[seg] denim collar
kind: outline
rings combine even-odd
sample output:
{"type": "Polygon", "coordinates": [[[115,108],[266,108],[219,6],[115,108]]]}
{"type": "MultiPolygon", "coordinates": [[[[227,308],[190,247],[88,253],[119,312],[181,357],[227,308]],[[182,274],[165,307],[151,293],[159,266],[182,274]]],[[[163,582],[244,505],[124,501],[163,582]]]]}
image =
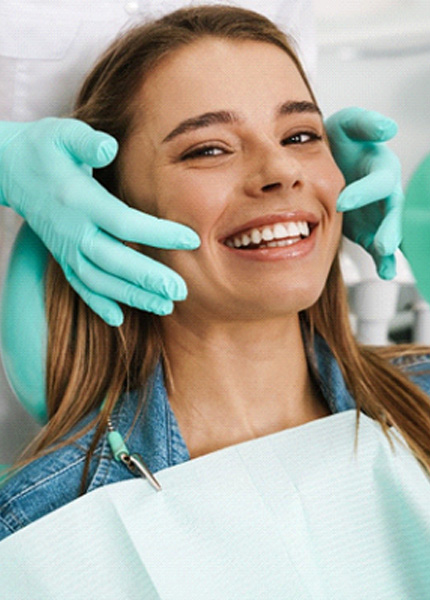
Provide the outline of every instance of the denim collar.
{"type": "Polygon", "coordinates": [[[305,341],[305,348],[308,364],[325,400],[326,400],[332,413],[342,412],[356,407],[356,403],[348,390],[339,365],[325,340],[317,333],[315,332],[313,348],[305,341]]]}
{"type": "MultiPolygon", "coordinates": [[[[131,452],[137,452],[141,454],[149,469],[153,472],[190,460],[190,455],[180,430],[177,420],[169,402],[164,381],[164,372],[160,361],[157,366],[151,380],[145,410],[139,417],[126,443],[131,452]]],[[[347,388],[339,366],[328,346],[321,336],[315,334],[313,350],[309,343],[305,341],[306,356],[312,373],[332,413],[335,413],[355,408],[355,403],[347,388]]],[[[139,394],[133,393],[124,398],[117,406],[112,416],[114,424],[124,437],[130,429],[139,401],[139,394]]]]}

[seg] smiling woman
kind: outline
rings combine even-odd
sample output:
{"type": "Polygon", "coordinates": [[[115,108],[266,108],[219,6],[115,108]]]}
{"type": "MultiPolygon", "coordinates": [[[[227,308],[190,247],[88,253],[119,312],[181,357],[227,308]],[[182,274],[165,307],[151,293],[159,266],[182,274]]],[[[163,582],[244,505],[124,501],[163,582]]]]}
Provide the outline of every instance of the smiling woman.
{"type": "Polygon", "coordinates": [[[345,182],[331,154],[318,105],[289,41],[270,21],[255,13],[237,8],[216,6],[180,10],[155,22],[130,31],[109,48],[84,83],[74,116],[116,137],[121,147],[115,163],[95,173],[100,182],[134,208],[187,225],[200,234],[201,246],[192,252],[141,247],[141,251],[177,271],[187,283],[189,296],[164,318],[124,306],[125,325],[113,330],[92,313],[71,289],[54,260],[50,264],[47,289],[49,336],[47,389],[50,421],[19,466],[26,465],[0,492],[0,515],[6,535],[73,499],[80,493],[131,477],[125,466],[112,458],[105,441],[108,424],[129,437],[128,444],[155,471],[230,446],[354,408],[380,423],[386,435],[391,424],[401,432],[414,454],[427,470],[430,466],[429,349],[409,348],[378,350],[357,345],[350,329],[347,302],[337,257],[343,216],[336,212],[336,200],[345,182]],[[415,365],[427,370],[416,375],[415,365]]]}

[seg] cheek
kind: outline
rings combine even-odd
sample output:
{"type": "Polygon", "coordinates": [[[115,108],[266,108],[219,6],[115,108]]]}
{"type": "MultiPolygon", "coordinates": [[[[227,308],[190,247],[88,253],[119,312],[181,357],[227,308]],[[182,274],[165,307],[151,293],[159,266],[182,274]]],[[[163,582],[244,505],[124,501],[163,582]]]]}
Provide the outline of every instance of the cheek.
{"type": "Polygon", "coordinates": [[[330,155],[325,159],[327,160],[321,162],[315,170],[316,181],[322,195],[325,199],[328,208],[335,211],[336,209],[336,204],[339,194],[345,186],[345,180],[341,172],[330,155]]]}
{"type": "Polygon", "coordinates": [[[330,251],[333,252],[337,249],[341,238],[343,218],[343,213],[336,211],[336,206],[339,195],[345,186],[345,182],[344,177],[332,158],[331,153],[323,161],[319,161],[312,170],[317,194],[323,204],[329,223],[331,223],[330,228],[332,232],[331,237],[333,244],[330,244],[330,251]]]}
{"type": "Polygon", "coordinates": [[[336,213],[336,206],[340,192],[345,188],[345,182],[344,177],[332,158],[330,153],[324,160],[316,161],[310,165],[310,176],[313,182],[315,193],[322,203],[327,214],[336,225],[342,224],[342,213],[336,213]]]}
{"type": "Polygon", "coordinates": [[[157,203],[157,216],[164,219],[168,219],[185,224],[195,229],[200,236],[204,236],[218,220],[227,206],[231,191],[231,182],[228,178],[214,172],[195,171],[191,170],[180,174],[175,174],[175,177],[161,176],[157,179],[156,191],[157,203]]]}
{"type": "MultiPolygon", "coordinates": [[[[165,264],[184,276],[194,272],[196,259],[201,260],[201,255],[206,253],[209,241],[214,230],[229,205],[231,197],[231,181],[227,178],[215,173],[196,169],[171,176],[165,171],[160,173],[156,178],[155,186],[156,210],[153,214],[159,218],[177,222],[192,228],[199,236],[201,240],[201,247],[193,252],[157,249],[147,247],[144,252],[149,256],[165,264]]],[[[146,210],[141,205],[140,210],[146,210]]]]}

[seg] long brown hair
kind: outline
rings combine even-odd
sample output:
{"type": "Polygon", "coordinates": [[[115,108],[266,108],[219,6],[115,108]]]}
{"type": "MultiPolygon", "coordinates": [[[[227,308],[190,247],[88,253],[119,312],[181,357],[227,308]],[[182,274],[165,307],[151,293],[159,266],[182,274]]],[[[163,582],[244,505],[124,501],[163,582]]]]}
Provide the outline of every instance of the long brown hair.
{"type": "MultiPolygon", "coordinates": [[[[110,328],[88,308],[67,283],[58,265],[52,259],[47,278],[47,312],[49,327],[47,367],[47,394],[49,422],[27,452],[27,457],[21,464],[69,443],[91,427],[96,426],[94,438],[88,453],[82,481],[81,493],[85,492],[85,479],[94,449],[106,429],[107,419],[120,395],[130,389],[144,389],[157,362],[163,354],[163,345],[159,330],[159,317],[124,306],[124,324],[118,328],[110,328]],[[80,433],[61,441],[91,410],[101,406],[104,399],[105,403],[100,413],[80,433]]],[[[276,45],[289,55],[297,67],[313,96],[305,74],[288,39],[268,19],[251,11],[219,5],[181,9],[155,22],[138,27],[128,32],[111,45],[85,80],[77,100],[74,116],[115,137],[120,145],[119,155],[112,165],[95,172],[95,176],[111,193],[119,195],[121,149],[134,125],[136,95],[146,77],[162,59],[179,48],[205,36],[215,36],[222,39],[259,41],[276,45]]],[[[315,330],[324,338],[338,362],[357,407],[357,434],[360,411],[379,422],[388,438],[388,427],[393,425],[400,431],[419,461],[430,471],[430,399],[391,363],[388,358],[404,354],[429,353],[430,349],[410,346],[379,349],[362,346],[356,342],[350,327],[347,299],[337,255],[322,294],[317,303],[300,314],[309,331],[309,344],[311,348],[315,330]]]]}

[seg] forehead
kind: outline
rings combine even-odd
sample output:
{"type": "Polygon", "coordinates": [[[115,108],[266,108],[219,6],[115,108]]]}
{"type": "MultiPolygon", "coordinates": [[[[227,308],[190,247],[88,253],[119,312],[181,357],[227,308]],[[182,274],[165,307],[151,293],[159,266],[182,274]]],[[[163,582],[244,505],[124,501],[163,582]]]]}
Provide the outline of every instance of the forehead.
{"type": "Polygon", "coordinates": [[[274,107],[287,100],[312,100],[309,90],[290,56],[279,47],[265,42],[242,40],[224,40],[217,38],[206,38],[177,50],[159,64],[147,78],[139,93],[139,103],[142,107],[146,123],[165,132],[184,119],[202,113],[223,109],[236,111],[249,116],[272,112],[274,107]]]}

